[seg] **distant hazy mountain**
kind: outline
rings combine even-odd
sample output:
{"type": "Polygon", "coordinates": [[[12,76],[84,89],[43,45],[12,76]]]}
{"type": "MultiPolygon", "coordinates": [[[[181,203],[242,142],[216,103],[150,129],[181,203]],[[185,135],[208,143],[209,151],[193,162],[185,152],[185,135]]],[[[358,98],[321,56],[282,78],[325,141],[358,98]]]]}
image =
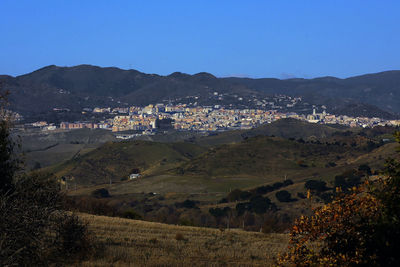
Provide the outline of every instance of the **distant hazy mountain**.
{"type": "Polygon", "coordinates": [[[400,114],[400,71],[390,71],[341,79],[333,77],[326,77],[311,79],[290,79],[284,80],[268,78],[259,79],[241,78],[218,78],[208,73],[201,73],[190,75],[177,72],[167,76],[162,76],[154,74],[147,74],[134,70],[124,70],[117,68],[104,68],[88,65],[82,65],[71,67],[60,67],[51,65],[27,74],[15,77],[4,75],[0,75],[0,82],[11,92],[10,99],[13,109],[24,114],[50,111],[53,107],[68,108],[74,111],[79,111],[85,107],[106,106],[141,105],[160,102],[165,100],[189,96],[199,96],[199,104],[207,104],[207,96],[214,92],[236,94],[242,96],[256,95],[260,97],[273,94],[283,94],[297,96],[303,96],[306,101],[313,104],[324,104],[328,106],[328,112],[339,114],[377,116],[391,118],[395,114],[400,114]]]}

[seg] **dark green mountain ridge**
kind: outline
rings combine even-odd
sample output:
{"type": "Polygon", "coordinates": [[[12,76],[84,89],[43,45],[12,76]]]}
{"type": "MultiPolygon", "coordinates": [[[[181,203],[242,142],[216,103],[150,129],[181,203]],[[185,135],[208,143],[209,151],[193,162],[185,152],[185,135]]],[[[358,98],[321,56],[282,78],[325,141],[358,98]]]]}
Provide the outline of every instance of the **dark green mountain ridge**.
{"type": "Polygon", "coordinates": [[[90,65],[80,65],[72,67],[60,67],[51,65],[30,73],[15,77],[4,75],[0,75],[0,82],[11,92],[10,99],[12,109],[23,114],[45,112],[57,107],[68,108],[79,112],[84,107],[136,105],[144,105],[187,96],[199,96],[198,104],[205,105],[209,104],[207,96],[215,92],[261,97],[268,95],[281,94],[296,96],[301,96],[311,104],[324,104],[328,106],[328,112],[337,114],[342,113],[346,115],[375,116],[391,118],[400,113],[400,71],[389,71],[341,79],[333,77],[325,77],[310,79],[292,79],[282,80],[274,78],[264,78],[256,79],[231,77],[227,78],[219,78],[204,72],[192,75],[176,72],[166,76],[154,74],[147,74],[134,70],[125,70],[113,67],[104,68],[90,65]],[[353,111],[354,105],[358,110],[353,111]]]}

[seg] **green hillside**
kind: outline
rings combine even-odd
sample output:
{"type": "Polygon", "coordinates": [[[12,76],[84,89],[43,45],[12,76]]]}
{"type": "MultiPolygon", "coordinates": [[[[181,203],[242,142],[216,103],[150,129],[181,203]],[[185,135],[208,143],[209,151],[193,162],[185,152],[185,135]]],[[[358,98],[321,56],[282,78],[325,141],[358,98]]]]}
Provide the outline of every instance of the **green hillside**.
{"type": "MultiPolygon", "coordinates": [[[[59,177],[65,176],[73,179],[76,184],[85,186],[124,181],[134,169],[138,169],[145,178],[131,189],[136,192],[149,191],[155,184],[158,191],[174,190],[174,187],[186,188],[189,184],[194,191],[204,190],[225,191],[235,184],[241,187],[253,186],[281,179],[286,176],[299,181],[312,177],[320,179],[330,179],[347,168],[355,167],[362,163],[381,164],[392,149],[375,149],[383,147],[382,138],[387,138],[394,129],[386,127],[373,129],[354,129],[308,123],[295,120],[285,119],[250,130],[224,132],[209,136],[192,136],[185,142],[168,143],[139,140],[134,141],[110,142],[95,148],[95,146],[88,147],[77,144],[74,149],[60,145],[42,151],[30,152],[28,156],[38,159],[51,155],[52,162],[68,157],[68,161],[43,169],[54,173],[59,177]],[[73,154],[77,148],[79,153],[73,154]],[[213,177],[223,179],[212,180],[213,177]]],[[[122,186],[123,192],[130,193],[125,189],[132,186],[122,186]]]]}
{"type": "Polygon", "coordinates": [[[21,144],[25,162],[27,169],[29,170],[38,166],[42,167],[46,167],[50,165],[58,164],[69,159],[78,154],[82,155],[99,146],[107,142],[117,140],[111,131],[99,129],[79,129],[71,131],[65,131],[45,132],[36,130],[21,132],[16,131],[12,134],[20,137],[16,138],[21,144]]]}
{"type": "Polygon", "coordinates": [[[240,142],[247,138],[261,135],[262,136],[273,136],[285,138],[293,138],[297,139],[301,138],[305,140],[318,138],[327,138],[338,132],[343,132],[350,129],[346,127],[325,125],[319,124],[312,124],[307,122],[294,119],[282,119],[271,123],[263,125],[259,127],[247,130],[229,131],[215,134],[205,137],[192,138],[192,141],[198,144],[210,146],[240,142]]]}
{"type": "Polygon", "coordinates": [[[227,145],[222,145],[211,149],[207,152],[186,163],[183,163],[176,171],[177,173],[213,176],[245,175],[264,176],[268,176],[272,174],[280,175],[284,172],[289,173],[312,172],[312,170],[319,170],[324,169],[327,163],[332,162],[339,166],[346,164],[345,159],[361,153],[358,148],[352,148],[348,146],[329,144],[321,144],[307,143],[275,137],[258,136],[246,140],[239,143],[227,145]]]}
{"type": "Polygon", "coordinates": [[[143,141],[125,141],[116,143],[107,143],[100,147],[82,156],[78,155],[74,158],[64,163],[47,169],[47,170],[55,173],[57,177],[66,176],[74,179],[77,184],[88,185],[95,184],[108,183],[110,179],[114,182],[125,180],[134,169],[138,169],[143,175],[154,174],[160,172],[196,156],[205,151],[202,147],[188,143],[172,143],[172,144],[143,141]]]}
{"type": "MultiPolygon", "coordinates": [[[[195,143],[199,140],[191,138],[192,142],[168,143],[145,141],[128,141],[105,144],[83,155],[79,155],[64,163],[47,169],[52,171],[59,177],[65,176],[70,182],[67,193],[76,210],[97,214],[128,217],[134,214],[145,220],[176,224],[216,227],[226,227],[223,219],[215,217],[216,211],[228,208],[236,214],[244,208],[252,214],[247,221],[245,229],[257,231],[270,219],[281,229],[287,229],[294,218],[309,211],[310,200],[306,198],[308,188],[307,184],[323,184],[320,191],[313,192],[313,204],[320,205],[331,198],[337,181],[346,185],[355,182],[361,182],[367,175],[376,175],[383,168],[386,158],[399,156],[395,153],[398,143],[387,140],[394,128],[380,127],[372,129],[356,129],[329,127],[286,120],[249,131],[223,133],[219,136],[240,136],[240,141],[232,139],[226,144],[212,145],[206,139],[215,140],[218,136],[201,137],[204,146],[195,143]],[[279,134],[285,127],[291,130],[289,138],[267,136],[271,133],[279,134]],[[133,169],[139,169],[143,177],[133,180],[126,180],[133,169]],[[282,200],[282,194],[289,195],[290,200],[282,200]],[[99,196],[94,192],[106,192],[106,196],[99,196]],[[301,135],[305,138],[293,138],[293,135],[301,135]],[[257,212],[259,205],[264,207],[257,212]],[[257,134],[268,132],[264,135],[257,134]]],[[[234,215],[231,222],[233,227],[242,227],[245,219],[239,215],[234,215]]],[[[218,142],[227,142],[228,139],[222,138],[218,142]]]]}
{"type": "MultiPolygon", "coordinates": [[[[28,169],[33,169],[38,163],[42,167],[46,167],[50,165],[57,164],[70,159],[74,156],[78,155],[82,155],[107,142],[117,140],[110,131],[98,129],[79,129],[79,130],[48,133],[39,132],[23,133],[21,140],[25,155],[28,169]]],[[[289,138],[303,138],[304,140],[315,139],[328,138],[335,134],[342,133],[350,128],[339,129],[335,126],[331,126],[316,124],[312,124],[292,119],[283,119],[272,123],[263,125],[255,129],[223,132],[207,136],[203,133],[174,131],[173,133],[139,137],[138,140],[168,143],[176,143],[184,141],[207,147],[240,142],[248,138],[260,135],[267,136],[273,135],[278,137],[289,138]]]]}

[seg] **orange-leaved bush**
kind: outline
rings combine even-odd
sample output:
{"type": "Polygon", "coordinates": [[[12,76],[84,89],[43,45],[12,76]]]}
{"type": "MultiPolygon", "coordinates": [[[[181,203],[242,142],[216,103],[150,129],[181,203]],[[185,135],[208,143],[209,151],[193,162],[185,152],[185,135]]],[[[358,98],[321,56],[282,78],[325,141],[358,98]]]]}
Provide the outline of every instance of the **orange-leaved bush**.
{"type": "MultiPolygon", "coordinates": [[[[345,194],[338,188],[336,198],[330,203],[321,207],[315,208],[312,216],[303,216],[296,220],[291,232],[288,252],[278,258],[278,263],[282,265],[308,266],[312,265],[317,266],[400,266],[400,163],[399,159],[388,159],[382,177],[373,181],[368,181],[364,184],[351,190],[345,194]]],[[[395,133],[396,139],[400,143],[400,133],[395,133]]]]}

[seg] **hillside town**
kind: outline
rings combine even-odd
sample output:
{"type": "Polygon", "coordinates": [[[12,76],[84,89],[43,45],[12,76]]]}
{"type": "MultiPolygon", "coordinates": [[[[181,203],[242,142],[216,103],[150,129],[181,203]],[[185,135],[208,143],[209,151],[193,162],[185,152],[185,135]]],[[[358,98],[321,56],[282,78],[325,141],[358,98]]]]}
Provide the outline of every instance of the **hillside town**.
{"type": "Polygon", "coordinates": [[[93,129],[105,129],[115,132],[123,132],[130,131],[142,134],[152,134],[160,128],[174,129],[180,131],[201,131],[205,132],[230,130],[239,129],[250,129],[266,123],[270,123],[280,119],[291,118],[313,123],[326,124],[336,124],[345,125],[351,127],[365,127],[383,126],[387,125],[392,126],[400,126],[400,120],[387,120],[379,118],[357,117],[352,117],[344,115],[335,115],[327,113],[324,106],[319,107],[320,113],[315,106],[311,114],[298,114],[294,112],[282,112],[277,109],[266,110],[262,109],[231,109],[219,106],[193,106],[186,104],[179,104],[175,105],[167,104],[151,104],[144,107],[132,106],[128,108],[102,108],[86,109],[82,112],[103,113],[110,115],[110,118],[99,122],[62,122],[58,125],[53,124],[42,121],[29,124],[32,127],[40,128],[47,131],[59,129],[64,130],[70,130],[86,128],[93,129]]]}

